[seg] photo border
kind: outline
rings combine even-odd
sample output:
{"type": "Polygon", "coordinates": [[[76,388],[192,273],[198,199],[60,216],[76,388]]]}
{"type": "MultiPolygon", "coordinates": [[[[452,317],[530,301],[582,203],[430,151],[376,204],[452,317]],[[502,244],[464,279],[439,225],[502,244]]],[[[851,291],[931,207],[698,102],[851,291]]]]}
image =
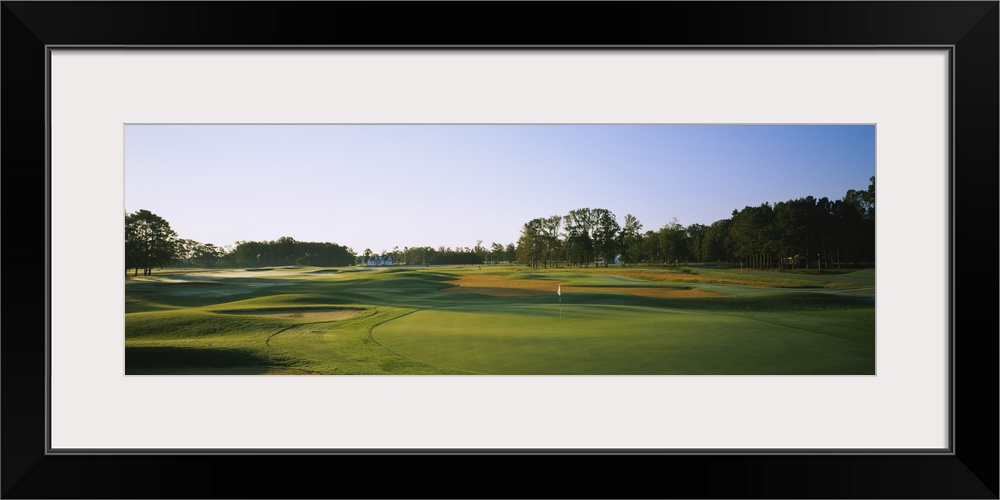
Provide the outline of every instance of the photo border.
{"type": "Polygon", "coordinates": [[[319,452],[510,450],[538,452],[735,452],[948,452],[947,297],[948,128],[948,51],[934,47],[875,51],[835,49],[805,53],[781,49],[721,50],[546,50],[460,51],[446,50],[284,51],[240,50],[52,50],[52,269],[52,307],[60,313],[52,317],[52,452],[271,450],[305,448],[319,452]],[[580,125],[580,118],[609,123],[702,123],[708,114],[720,123],[849,123],[854,119],[879,124],[879,215],[891,223],[879,225],[879,377],[810,376],[440,377],[122,377],[122,284],[116,270],[120,265],[122,163],[121,124],[144,120],[197,123],[306,122],[336,118],[342,123],[378,116],[388,123],[454,122],[478,124],[498,115],[521,123],[562,122],[580,125]],[[921,264],[893,237],[916,223],[929,229],[932,246],[920,255],[939,272],[916,280],[908,270],[921,264]],[[68,237],[85,226],[97,241],[72,255],[68,237]],[[245,103],[291,84],[297,95],[279,96],[248,109],[245,103]],[[537,91],[505,90],[503,82],[521,82],[527,73],[540,83],[537,91]],[[913,287],[928,288],[908,306],[898,299],[913,287]],[[257,431],[287,422],[294,413],[297,424],[280,433],[257,431]],[[419,70],[412,78],[392,83],[399,68],[419,70]],[[912,212],[900,211],[916,198],[907,192],[928,194],[912,212]],[[400,404],[414,408],[409,419],[392,418],[400,404]],[[718,80],[729,97],[701,91],[718,80]],[[731,415],[733,404],[746,405],[746,419],[731,415]],[[202,426],[187,417],[199,413],[212,416],[202,426]],[[561,104],[562,88],[576,85],[571,98],[561,104]],[[188,86],[192,73],[207,81],[201,86],[188,86]],[[280,66],[277,79],[257,73],[280,66]],[[916,84],[905,94],[895,90],[912,79],[916,84]],[[368,91],[390,82],[391,94],[368,91]],[[930,314],[918,320],[908,311],[920,308],[930,314]],[[257,410],[256,401],[282,402],[257,410]],[[381,429],[376,433],[353,433],[354,428],[381,429]],[[106,201],[89,207],[89,195],[106,201]],[[909,391],[913,384],[925,384],[922,392],[909,391]],[[85,269],[73,266],[82,259],[90,263],[85,269]],[[82,321],[87,335],[76,334],[82,321]],[[758,397],[773,402],[761,407],[758,397]]]}
{"type": "MultiPolygon", "coordinates": [[[[598,462],[565,461],[587,480],[575,488],[551,479],[551,471],[523,471],[524,462],[504,461],[521,473],[519,480],[490,489],[489,496],[603,496],[607,497],[680,495],[690,497],[834,497],[931,496],[942,498],[997,498],[997,430],[974,422],[996,422],[997,318],[994,312],[954,307],[963,296],[997,297],[997,287],[980,276],[997,276],[988,249],[995,248],[997,220],[997,2],[785,3],[660,3],[607,6],[573,5],[574,12],[613,29],[616,20],[634,22],[598,39],[579,27],[561,35],[550,28],[560,20],[535,18],[515,41],[507,29],[525,13],[520,6],[495,16],[497,27],[472,31],[449,25],[438,16],[416,28],[410,21],[420,14],[476,10],[470,5],[337,4],[332,31],[315,16],[330,5],[289,2],[143,4],[139,3],[3,2],[4,135],[3,163],[8,173],[8,190],[47,184],[47,115],[47,47],[158,46],[264,47],[342,46],[363,47],[406,46],[480,49],[506,47],[522,39],[537,48],[572,47],[578,48],[768,46],[810,49],[820,45],[855,47],[952,45],[954,155],[953,159],[952,274],[953,364],[953,453],[941,456],[854,454],[652,456],[641,465],[686,471],[669,481],[660,475],[626,486],[608,477],[605,467],[631,467],[639,457],[603,458],[598,462]],[[681,21],[698,15],[713,22],[694,30],[681,21]],[[541,480],[542,489],[517,487],[532,477],[541,480]],[[742,480],[722,485],[716,476],[735,474],[742,480]],[[974,230],[954,221],[977,220],[974,230]],[[972,283],[955,278],[962,272],[972,283]]],[[[38,304],[42,292],[5,296],[8,310],[46,318],[40,335],[20,333],[7,314],[7,334],[3,336],[3,496],[14,496],[134,496],[206,497],[216,495],[248,497],[302,496],[286,483],[271,489],[239,484],[236,470],[253,454],[157,456],[132,454],[53,456],[44,440],[48,403],[41,389],[47,382],[48,303],[38,304]],[[81,482],[81,469],[96,474],[81,482]]],[[[3,247],[9,262],[36,262],[49,256],[48,198],[46,192],[44,208],[8,201],[6,221],[19,220],[21,237],[3,247]],[[36,219],[45,213],[44,235],[36,219]]],[[[504,470],[478,470],[477,460],[459,457],[446,462],[474,480],[495,480],[504,470]]],[[[338,457],[253,457],[279,468],[338,457]]],[[[412,485],[390,490],[382,485],[369,493],[379,496],[416,497],[412,485]]],[[[404,464],[402,456],[350,468],[352,475],[374,468],[404,464]]],[[[19,265],[14,276],[44,267],[48,284],[50,267],[19,265]]],[[[453,495],[475,496],[474,492],[444,485],[453,495]]],[[[525,449],[510,455],[533,455],[525,449]]]]}

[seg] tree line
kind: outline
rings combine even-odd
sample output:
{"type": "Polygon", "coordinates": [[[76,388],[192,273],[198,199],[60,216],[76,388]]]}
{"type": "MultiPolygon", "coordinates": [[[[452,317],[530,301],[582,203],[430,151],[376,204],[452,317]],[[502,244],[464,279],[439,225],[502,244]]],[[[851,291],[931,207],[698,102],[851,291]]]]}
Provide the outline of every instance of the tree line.
{"type": "Polygon", "coordinates": [[[766,269],[875,265],[875,178],[871,176],[868,190],[849,190],[840,201],[809,196],[772,204],[768,203],[733,211],[731,217],[708,225],[694,224],[685,227],[675,219],[656,230],[642,231],[644,225],[631,214],[626,214],[621,225],[611,211],[601,208],[579,208],[566,214],[532,219],[523,225],[517,247],[517,262],[534,267],[565,266],[607,266],[612,263],[667,265],[683,262],[727,262],[730,266],[766,269]]]}
{"type": "Polygon", "coordinates": [[[150,275],[152,270],[170,266],[206,268],[221,268],[302,265],[333,267],[354,265],[356,260],[355,252],[348,247],[329,242],[299,242],[290,237],[282,237],[273,241],[238,241],[234,247],[221,247],[188,239],[181,239],[165,219],[144,209],[125,215],[125,271],[137,275],[141,268],[143,275],[150,275]]]}
{"type": "Polygon", "coordinates": [[[394,247],[375,255],[368,247],[359,255],[349,247],[327,242],[301,242],[285,236],[273,241],[238,241],[234,247],[221,247],[178,237],[165,219],[145,209],[125,215],[125,273],[149,275],[153,269],[171,265],[204,268],[251,267],[299,265],[331,267],[365,265],[373,255],[390,256],[394,265],[420,265],[517,263],[534,267],[566,266],[577,267],[620,265],[667,265],[691,262],[727,262],[730,266],[769,269],[875,265],[875,177],[871,177],[867,190],[849,190],[841,200],[807,197],[733,210],[731,217],[708,224],[681,225],[675,218],[658,229],[642,231],[643,225],[633,214],[626,214],[621,225],[612,211],[601,208],[572,209],[566,214],[532,219],[523,225],[517,243],[493,243],[487,248],[480,239],[474,247],[394,247]]]}
{"type": "Polygon", "coordinates": [[[143,209],[125,216],[125,268],[126,274],[132,269],[137,276],[139,270],[143,270],[143,275],[150,275],[153,268],[160,268],[176,260],[178,248],[177,233],[172,230],[166,220],[147,210],[143,209]]]}
{"type": "MultiPolygon", "coordinates": [[[[165,219],[147,210],[143,209],[125,215],[125,273],[150,275],[153,269],[168,267],[223,268],[301,265],[307,266],[338,267],[366,264],[374,254],[368,249],[358,255],[349,247],[327,242],[302,242],[286,236],[273,241],[238,241],[234,246],[226,247],[180,238],[165,219]]],[[[424,265],[471,264],[514,262],[516,257],[514,244],[503,245],[495,243],[489,248],[483,246],[480,239],[474,248],[426,247],[406,247],[402,250],[383,251],[381,255],[391,257],[394,264],[424,265]]]]}
{"type": "Polygon", "coordinates": [[[404,247],[401,251],[397,245],[392,251],[384,250],[380,253],[375,253],[367,247],[357,260],[359,264],[367,263],[371,257],[378,255],[390,257],[395,265],[445,265],[449,264],[464,265],[511,263],[516,262],[516,249],[514,244],[510,243],[506,245],[494,242],[489,247],[483,246],[482,240],[478,240],[475,247],[462,247],[454,248],[441,246],[436,248],[425,246],[404,247]]]}
{"type": "Polygon", "coordinates": [[[232,252],[232,257],[236,266],[243,267],[300,265],[330,267],[352,266],[355,262],[355,254],[350,248],[333,243],[325,242],[303,242],[297,241],[290,237],[282,237],[274,241],[238,241],[232,252]]]}

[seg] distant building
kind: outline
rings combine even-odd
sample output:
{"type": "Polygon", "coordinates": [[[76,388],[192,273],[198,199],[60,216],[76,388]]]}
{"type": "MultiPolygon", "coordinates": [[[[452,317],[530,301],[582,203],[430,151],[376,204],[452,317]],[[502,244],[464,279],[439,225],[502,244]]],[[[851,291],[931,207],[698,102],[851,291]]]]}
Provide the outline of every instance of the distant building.
{"type": "Polygon", "coordinates": [[[367,266],[375,267],[388,266],[393,265],[393,261],[391,256],[386,255],[384,256],[375,255],[371,256],[367,262],[367,266]]]}

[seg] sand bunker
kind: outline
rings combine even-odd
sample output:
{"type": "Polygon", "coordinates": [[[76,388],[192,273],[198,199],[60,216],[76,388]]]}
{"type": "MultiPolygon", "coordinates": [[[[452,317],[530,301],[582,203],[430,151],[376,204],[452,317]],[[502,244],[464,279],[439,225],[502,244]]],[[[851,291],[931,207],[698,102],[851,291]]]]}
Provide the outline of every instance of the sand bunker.
{"type": "MultiPolygon", "coordinates": [[[[453,293],[474,293],[499,297],[512,297],[554,293],[562,281],[548,280],[510,279],[503,275],[464,275],[458,277],[456,281],[450,282],[459,286],[443,289],[442,292],[453,293]]],[[[726,294],[696,289],[680,289],[661,287],[593,287],[561,286],[562,293],[588,292],[621,293],[647,297],[664,298],[722,297],[726,294]]]]}
{"type": "Polygon", "coordinates": [[[226,314],[247,315],[300,320],[310,322],[331,321],[349,319],[361,315],[365,310],[353,309],[275,309],[273,310],[233,311],[226,311],[222,313],[226,314]]]}

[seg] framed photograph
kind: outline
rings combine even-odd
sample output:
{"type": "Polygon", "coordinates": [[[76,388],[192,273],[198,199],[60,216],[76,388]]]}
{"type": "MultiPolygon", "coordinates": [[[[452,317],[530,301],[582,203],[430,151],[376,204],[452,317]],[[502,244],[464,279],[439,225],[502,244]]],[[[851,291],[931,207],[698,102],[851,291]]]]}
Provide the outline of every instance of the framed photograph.
{"type": "Polygon", "coordinates": [[[4,496],[301,497],[316,484],[261,486],[245,479],[247,461],[286,475],[312,460],[379,483],[388,467],[435,463],[487,485],[516,472],[523,479],[475,494],[457,486],[381,486],[345,496],[866,497],[998,498],[997,443],[996,423],[997,315],[968,304],[997,296],[988,249],[996,247],[998,2],[579,4],[573,14],[613,28],[608,39],[539,18],[520,38],[507,34],[503,21],[522,20],[520,3],[472,32],[442,21],[444,14],[478,15],[476,4],[4,2],[4,161],[10,186],[34,186],[46,195],[40,208],[8,192],[7,216],[34,214],[22,238],[4,245],[15,270],[45,269],[44,278],[8,276],[9,284],[41,283],[38,292],[11,296],[4,342],[4,496]],[[593,482],[569,488],[542,471],[571,463],[593,482]],[[628,485],[607,477],[649,468],[678,473],[628,485]],[[728,236],[717,257],[699,243],[716,225],[728,236]],[[32,311],[45,322],[14,329],[12,318],[32,311]],[[759,221],[769,216],[772,239],[760,244],[759,221]],[[170,241],[170,255],[156,261],[160,241],[170,241]],[[690,19],[715,20],[693,32],[690,19]]]}

